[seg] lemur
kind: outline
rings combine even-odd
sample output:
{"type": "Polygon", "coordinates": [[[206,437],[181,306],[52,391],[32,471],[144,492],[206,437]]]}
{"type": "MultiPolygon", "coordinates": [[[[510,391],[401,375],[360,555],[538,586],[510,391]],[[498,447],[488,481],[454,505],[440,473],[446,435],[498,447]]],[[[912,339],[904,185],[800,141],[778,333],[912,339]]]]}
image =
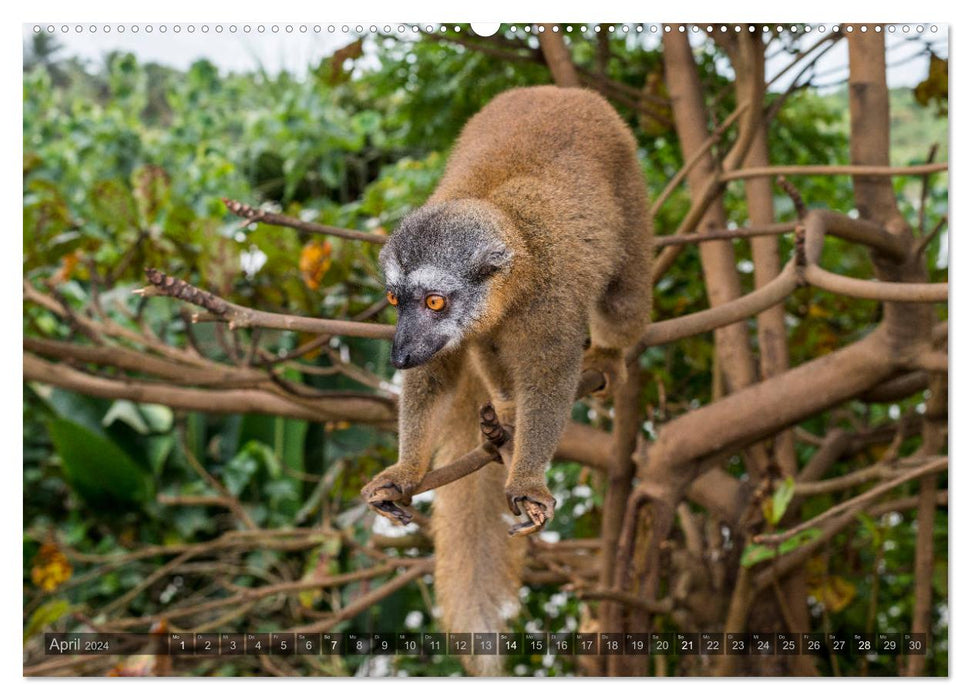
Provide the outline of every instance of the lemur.
{"type": "MultiPolygon", "coordinates": [[[[652,231],[644,181],[631,131],[612,107],[592,90],[546,86],[510,90],[497,96],[467,122],[450,156],[442,179],[427,203],[406,217],[389,238],[378,258],[386,280],[388,301],[398,309],[390,362],[404,374],[399,409],[399,459],[365,486],[361,494],[373,509],[399,523],[409,518],[401,508],[429,469],[446,464],[480,444],[478,407],[491,401],[502,424],[513,427],[512,458],[503,481],[502,468],[487,468],[438,489],[433,508],[436,593],[447,631],[497,632],[518,608],[518,589],[524,549],[522,537],[509,537],[501,514],[507,507],[518,516],[524,510],[529,520],[514,526],[508,534],[525,535],[542,528],[553,516],[555,503],[543,475],[569,417],[582,368],[602,370],[611,388],[626,380],[622,351],[644,334],[651,312],[652,231]]],[[[501,673],[500,657],[468,657],[473,673],[501,673]]]]}

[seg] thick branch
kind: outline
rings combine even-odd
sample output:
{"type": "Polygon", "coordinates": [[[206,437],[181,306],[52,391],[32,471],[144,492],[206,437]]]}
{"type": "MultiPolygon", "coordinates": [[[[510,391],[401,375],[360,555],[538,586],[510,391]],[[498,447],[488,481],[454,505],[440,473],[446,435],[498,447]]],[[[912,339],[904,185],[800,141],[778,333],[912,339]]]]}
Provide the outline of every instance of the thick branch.
{"type": "Polygon", "coordinates": [[[906,261],[910,252],[910,244],[907,240],[892,234],[876,223],[863,219],[855,219],[838,212],[826,209],[812,209],[805,218],[807,259],[811,263],[818,263],[820,258],[826,235],[836,236],[845,240],[867,246],[890,261],[900,263],[906,261]]]}
{"type": "Polygon", "coordinates": [[[252,368],[236,367],[214,363],[210,366],[187,365],[170,359],[165,359],[125,347],[114,345],[81,345],[77,343],[29,337],[23,339],[23,349],[42,356],[114,367],[133,372],[137,372],[184,384],[217,386],[221,388],[252,388],[268,382],[266,373],[252,368]]]}
{"type": "Polygon", "coordinates": [[[540,31],[538,35],[539,43],[546,63],[556,85],[560,87],[580,87],[580,82],[569,51],[561,34],[553,31],[555,24],[545,24],[541,25],[545,31],[540,31]]]}
{"type": "Polygon", "coordinates": [[[634,351],[638,354],[648,347],[660,345],[725,326],[748,318],[783,301],[798,285],[795,263],[790,262],[776,279],[755,291],[718,306],[677,318],[651,324],[634,351]]]}
{"type": "Polygon", "coordinates": [[[642,450],[640,456],[642,483],[656,483],[666,488],[675,483],[689,483],[698,473],[705,457],[730,449],[735,449],[768,436],[803,419],[852,398],[892,376],[897,369],[890,354],[888,340],[881,327],[868,336],[859,341],[674,419],[662,428],[656,442],[642,450]]]}
{"type": "Polygon", "coordinates": [[[804,272],[806,281],[815,286],[828,291],[850,297],[888,302],[908,302],[927,303],[948,301],[948,283],[911,283],[862,280],[831,273],[815,265],[808,265],[804,272]]]}
{"type": "MultiPolygon", "coordinates": [[[[665,78],[669,89],[679,142],[684,155],[700,151],[709,138],[703,92],[691,46],[685,34],[670,32],[663,36],[665,78]]],[[[741,297],[741,288],[731,243],[724,241],[710,241],[699,245],[707,295],[713,308],[741,297]]],[[[732,323],[718,328],[715,333],[716,350],[730,390],[734,391],[755,382],[755,366],[744,323],[732,323]]],[[[720,165],[709,152],[688,175],[687,180],[694,204],[707,201],[711,183],[716,183],[720,165]]],[[[741,161],[751,142],[759,117],[750,109],[744,114],[739,136],[727,159],[741,161]]],[[[713,197],[700,212],[699,228],[725,228],[725,214],[721,201],[713,197]]]]}

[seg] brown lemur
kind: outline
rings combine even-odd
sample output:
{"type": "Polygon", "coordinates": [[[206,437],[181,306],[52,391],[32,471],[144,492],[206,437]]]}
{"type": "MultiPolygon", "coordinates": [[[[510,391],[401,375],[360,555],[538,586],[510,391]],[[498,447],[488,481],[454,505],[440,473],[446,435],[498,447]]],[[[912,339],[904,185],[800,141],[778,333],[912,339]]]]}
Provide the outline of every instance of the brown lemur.
{"type": "MultiPolygon", "coordinates": [[[[651,233],[645,185],[631,131],[609,104],[593,91],[546,86],[508,90],[495,98],[466,124],[450,156],[442,180],[426,204],[410,214],[390,236],[380,255],[389,300],[399,312],[390,361],[403,371],[398,462],[375,477],[361,492],[371,507],[396,522],[407,522],[410,515],[395,504],[405,504],[430,467],[446,464],[481,443],[478,407],[491,401],[504,425],[513,426],[512,458],[503,484],[501,467],[488,467],[437,490],[432,521],[436,555],[436,590],[447,630],[465,632],[500,631],[506,618],[517,610],[523,539],[508,537],[501,513],[507,508],[529,519],[513,527],[508,534],[530,534],[552,519],[555,503],[543,477],[570,414],[582,368],[601,369],[611,387],[625,380],[623,351],[644,333],[651,313],[651,233]]],[[[472,657],[473,671],[499,673],[499,657],[472,657]]]]}

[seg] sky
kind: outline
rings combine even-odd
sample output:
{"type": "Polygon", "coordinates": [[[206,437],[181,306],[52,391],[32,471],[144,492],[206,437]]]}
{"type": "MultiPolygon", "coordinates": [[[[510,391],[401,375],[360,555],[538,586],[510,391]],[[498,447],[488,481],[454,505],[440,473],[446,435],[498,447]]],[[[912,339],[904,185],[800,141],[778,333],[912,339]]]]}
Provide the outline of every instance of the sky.
{"type": "MultiPolygon", "coordinates": [[[[402,26],[406,36],[414,36],[410,26],[374,24],[369,25],[277,23],[231,23],[150,24],[142,23],[23,25],[24,42],[36,31],[53,31],[64,48],[62,56],[77,56],[97,66],[108,52],[117,50],[132,51],[141,61],[151,61],[183,69],[199,58],[206,58],[225,71],[247,71],[262,67],[273,74],[283,69],[299,75],[337,49],[372,29],[396,31],[402,26]]],[[[894,25],[895,32],[887,34],[888,80],[891,87],[914,86],[926,77],[927,55],[918,56],[923,42],[929,42],[937,54],[945,58],[948,53],[948,26],[943,24],[894,25]]],[[[847,57],[846,42],[841,42],[819,62],[818,70],[827,76],[819,81],[828,84],[846,75],[847,57]]],[[[818,40],[833,25],[813,25],[813,30],[799,40],[806,48],[818,40]]],[[[791,59],[780,53],[767,62],[767,75],[772,77],[791,59]]],[[[659,24],[642,24],[648,47],[660,43],[660,32],[651,33],[659,24]]],[[[783,90],[798,71],[792,71],[775,86],[783,90]]],[[[704,40],[704,31],[691,35],[696,43],[704,40]]],[[[615,29],[620,32],[624,25],[616,24],[615,29]]],[[[632,32],[636,25],[626,25],[632,32]]]]}

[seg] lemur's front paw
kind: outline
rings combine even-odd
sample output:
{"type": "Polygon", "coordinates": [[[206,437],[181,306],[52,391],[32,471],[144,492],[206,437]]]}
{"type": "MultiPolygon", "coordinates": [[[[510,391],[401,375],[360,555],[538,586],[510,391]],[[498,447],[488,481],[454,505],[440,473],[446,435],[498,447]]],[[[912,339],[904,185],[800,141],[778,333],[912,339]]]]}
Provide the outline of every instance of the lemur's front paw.
{"type": "Polygon", "coordinates": [[[626,382],[627,376],[626,364],[622,350],[612,348],[592,347],[584,353],[582,368],[584,371],[589,370],[598,371],[604,375],[605,383],[603,387],[592,393],[596,396],[604,398],[611,396],[616,388],[626,382]]]}
{"type": "Polygon", "coordinates": [[[505,492],[508,505],[513,514],[519,516],[524,512],[529,519],[516,525],[509,529],[509,536],[524,536],[540,530],[552,519],[556,504],[556,500],[547,488],[543,482],[537,484],[524,486],[511,483],[507,484],[505,492]]]}
{"type": "Polygon", "coordinates": [[[361,491],[362,496],[371,509],[398,524],[404,525],[409,523],[413,518],[413,514],[400,506],[411,504],[411,495],[417,487],[421,480],[420,471],[398,465],[394,465],[384,470],[371,480],[361,491]]]}

